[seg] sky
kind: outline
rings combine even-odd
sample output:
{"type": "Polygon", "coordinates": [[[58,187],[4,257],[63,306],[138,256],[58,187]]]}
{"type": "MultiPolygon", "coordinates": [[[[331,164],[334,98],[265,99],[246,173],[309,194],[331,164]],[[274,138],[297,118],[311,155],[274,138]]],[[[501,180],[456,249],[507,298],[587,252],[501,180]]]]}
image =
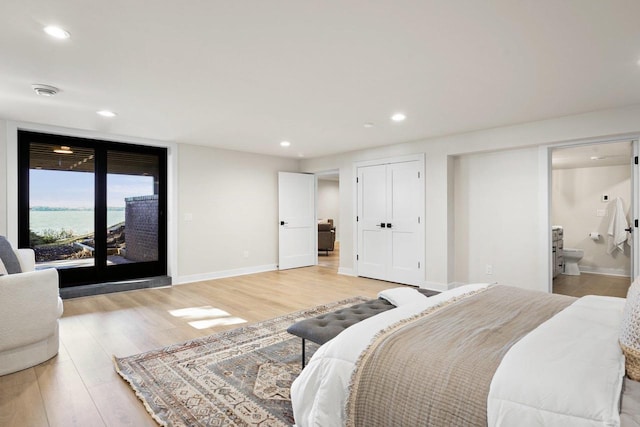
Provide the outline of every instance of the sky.
{"type": "MultiPolygon", "coordinates": [[[[94,208],[94,174],[85,172],[59,171],[30,169],[30,207],[85,208],[94,208]]],[[[153,177],[149,176],[133,175],[107,174],[107,207],[125,207],[125,197],[153,195],[153,177]]]]}

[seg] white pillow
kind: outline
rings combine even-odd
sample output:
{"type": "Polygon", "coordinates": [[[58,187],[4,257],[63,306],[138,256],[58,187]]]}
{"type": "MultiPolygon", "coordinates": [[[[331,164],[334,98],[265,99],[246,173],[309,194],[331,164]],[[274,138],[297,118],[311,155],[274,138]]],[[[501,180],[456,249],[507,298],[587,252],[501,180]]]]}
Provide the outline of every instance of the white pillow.
{"type": "Polygon", "coordinates": [[[628,291],[627,298],[625,305],[621,327],[620,341],[620,345],[625,356],[625,361],[627,376],[633,380],[640,381],[640,277],[633,282],[628,291]]]}

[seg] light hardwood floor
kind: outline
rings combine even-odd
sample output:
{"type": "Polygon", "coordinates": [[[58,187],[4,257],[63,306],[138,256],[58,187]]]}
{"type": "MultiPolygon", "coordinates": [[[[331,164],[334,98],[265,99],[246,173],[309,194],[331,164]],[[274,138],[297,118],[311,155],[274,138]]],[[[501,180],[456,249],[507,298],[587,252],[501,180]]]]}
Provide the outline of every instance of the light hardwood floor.
{"type": "Polygon", "coordinates": [[[201,329],[194,328],[190,323],[196,320],[208,320],[222,323],[234,317],[243,319],[250,323],[267,319],[298,310],[358,295],[374,298],[380,290],[396,286],[387,282],[337,275],[333,267],[316,266],[279,272],[270,272],[158,289],[143,290],[65,300],[64,304],[65,312],[60,322],[60,351],[57,357],[33,368],[0,377],[0,426],[84,426],[156,426],[132,391],[113,369],[112,356],[127,356],[243,325],[219,325],[201,329]],[[220,313],[209,319],[178,317],[170,313],[175,310],[195,307],[211,307],[226,311],[230,316],[217,317],[220,313]]]}
{"type": "Polygon", "coordinates": [[[335,242],[334,250],[327,253],[323,251],[318,253],[318,265],[330,268],[336,272],[338,271],[339,265],[339,256],[340,252],[339,247],[339,242],[335,242]]]}

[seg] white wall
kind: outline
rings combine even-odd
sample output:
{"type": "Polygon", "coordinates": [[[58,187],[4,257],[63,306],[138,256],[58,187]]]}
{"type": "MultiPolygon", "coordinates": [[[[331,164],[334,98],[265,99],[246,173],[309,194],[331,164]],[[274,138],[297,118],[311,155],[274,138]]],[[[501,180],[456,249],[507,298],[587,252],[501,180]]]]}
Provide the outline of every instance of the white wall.
{"type": "Polygon", "coordinates": [[[458,156],[454,163],[455,259],[454,281],[463,283],[492,282],[532,289],[540,289],[540,284],[546,281],[544,273],[538,266],[542,260],[537,251],[530,249],[536,247],[541,229],[536,213],[539,180],[538,179],[537,148],[522,149],[458,156]],[[492,274],[487,274],[487,266],[491,266],[492,274]]]}
{"type": "Polygon", "coordinates": [[[564,227],[564,247],[583,249],[585,253],[579,264],[581,271],[592,271],[609,274],[630,275],[630,248],[625,244],[625,253],[616,251],[612,254],[607,254],[607,232],[615,198],[620,196],[624,202],[625,212],[629,212],[631,188],[631,171],[629,165],[613,166],[553,170],[552,179],[552,223],[564,227]],[[603,237],[597,241],[592,240],[587,236],[591,232],[599,232],[603,237]],[[608,194],[611,202],[602,203],[601,198],[602,194],[608,194]],[[597,210],[606,210],[607,216],[597,216],[597,210]]]}
{"type": "Polygon", "coordinates": [[[339,185],[339,181],[329,180],[318,178],[317,199],[317,215],[318,219],[328,219],[330,218],[334,220],[334,225],[336,228],[336,240],[339,241],[340,237],[341,227],[339,226],[340,220],[339,214],[340,208],[339,185]]]}
{"type": "Polygon", "coordinates": [[[7,136],[6,121],[1,119],[0,120],[0,194],[0,235],[7,236],[7,175],[6,171],[8,170],[7,165],[7,136]]]}
{"type": "Polygon", "coordinates": [[[178,269],[181,282],[192,281],[275,269],[278,261],[278,194],[277,171],[298,171],[298,160],[265,156],[184,144],[180,144],[178,167],[178,269]]]}
{"type": "MultiPolygon", "coordinates": [[[[341,193],[340,208],[341,234],[340,272],[344,274],[357,274],[354,252],[354,206],[355,184],[352,166],[354,162],[414,154],[425,153],[425,193],[426,207],[425,240],[425,286],[443,290],[456,282],[455,266],[456,250],[454,246],[455,220],[453,202],[455,187],[452,183],[454,164],[450,157],[469,154],[561,144],[577,141],[605,139],[623,135],[637,135],[640,131],[640,105],[627,108],[610,110],[590,113],[424,140],[312,159],[301,159],[301,171],[312,173],[339,168],[341,193]]],[[[545,234],[548,213],[547,188],[540,184],[546,181],[546,157],[532,151],[530,156],[521,159],[520,167],[530,170],[538,168],[538,180],[537,193],[523,195],[527,200],[528,211],[523,212],[522,227],[539,227],[535,234],[540,237],[527,250],[531,255],[528,260],[541,271],[548,271],[550,244],[545,234]]],[[[525,278],[522,286],[548,291],[549,287],[548,279],[536,277],[525,278]]],[[[468,273],[485,269],[481,253],[469,252],[468,273]]],[[[485,159],[485,165],[490,169],[504,169],[502,155],[485,159]]],[[[513,245],[514,239],[506,234],[495,236],[497,245],[513,245]]],[[[502,176],[501,182],[508,182],[517,171],[510,168],[502,176]]],[[[508,261],[516,263],[521,252],[513,251],[508,256],[508,261]]]]}

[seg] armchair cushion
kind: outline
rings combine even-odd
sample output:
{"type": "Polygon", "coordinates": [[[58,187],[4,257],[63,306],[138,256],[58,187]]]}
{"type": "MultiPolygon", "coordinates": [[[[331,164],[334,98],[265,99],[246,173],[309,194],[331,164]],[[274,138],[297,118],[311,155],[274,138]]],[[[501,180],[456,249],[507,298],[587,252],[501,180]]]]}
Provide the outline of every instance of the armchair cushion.
{"type": "Polygon", "coordinates": [[[19,261],[13,249],[10,244],[4,236],[0,236],[0,258],[6,269],[9,274],[21,273],[22,271],[19,261]]]}
{"type": "Polygon", "coordinates": [[[35,253],[33,249],[27,248],[22,248],[14,250],[20,262],[21,267],[23,272],[34,271],[36,263],[35,258],[35,253]]]}

